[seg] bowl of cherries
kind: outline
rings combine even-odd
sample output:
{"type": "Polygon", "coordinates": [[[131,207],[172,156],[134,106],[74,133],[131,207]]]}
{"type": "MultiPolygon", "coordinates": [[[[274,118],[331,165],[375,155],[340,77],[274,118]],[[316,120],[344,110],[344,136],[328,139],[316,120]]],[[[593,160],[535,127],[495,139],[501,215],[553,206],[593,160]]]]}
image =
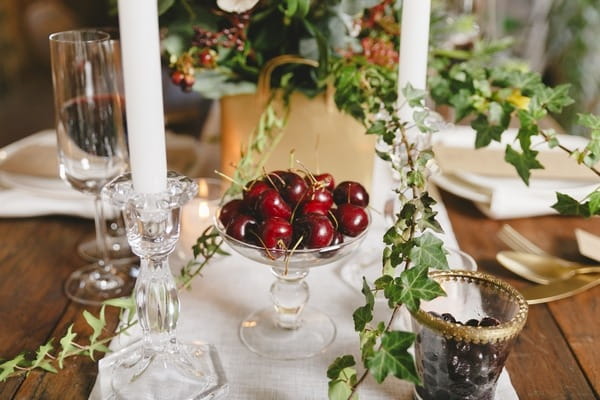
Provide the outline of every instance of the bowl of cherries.
{"type": "Polygon", "coordinates": [[[241,324],[240,335],[243,342],[254,352],[274,359],[294,359],[310,357],[323,351],[334,339],[336,330],[331,318],[316,309],[305,307],[309,297],[309,290],[305,279],[311,268],[331,263],[348,255],[358,248],[366,235],[371,221],[368,209],[369,194],[359,182],[343,181],[336,185],[334,177],[327,173],[315,175],[310,173],[291,170],[279,170],[267,173],[247,184],[238,198],[228,199],[218,210],[215,219],[215,226],[226,243],[236,252],[247,258],[269,266],[276,279],[271,288],[272,305],[251,314],[241,324]]]}
{"type": "Polygon", "coordinates": [[[217,212],[216,227],[227,242],[234,250],[253,260],[275,266],[283,266],[288,269],[306,268],[330,263],[353,251],[360,243],[365,236],[370,222],[370,216],[368,210],[369,194],[359,182],[345,181],[336,185],[333,176],[327,173],[316,175],[307,173],[303,176],[297,172],[288,170],[271,172],[247,184],[242,193],[242,197],[229,200],[217,212]]]}

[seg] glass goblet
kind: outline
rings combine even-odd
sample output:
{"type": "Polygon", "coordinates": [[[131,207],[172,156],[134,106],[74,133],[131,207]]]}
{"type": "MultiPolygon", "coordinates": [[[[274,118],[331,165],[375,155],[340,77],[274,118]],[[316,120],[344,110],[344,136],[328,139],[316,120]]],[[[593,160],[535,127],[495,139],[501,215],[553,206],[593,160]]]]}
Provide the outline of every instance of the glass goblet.
{"type": "Polygon", "coordinates": [[[99,304],[107,299],[127,295],[132,287],[133,279],[127,272],[116,269],[109,260],[106,245],[102,202],[99,191],[106,182],[125,171],[128,158],[124,127],[123,100],[118,91],[118,76],[113,57],[113,49],[109,34],[96,30],[75,30],[51,34],[49,38],[53,79],[59,170],[61,178],[77,190],[95,196],[95,224],[97,241],[101,256],[99,261],[73,272],[65,284],[65,290],[68,297],[77,302],[85,304],[99,304]]]}
{"type": "Polygon", "coordinates": [[[277,257],[275,258],[262,247],[246,243],[229,236],[218,218],[219,210],[215,219],[215,225],[219,233],[230,247],[245,258],[270,266],[272,274],[277,278],[270,287],[272,305],[253,312],[243,320],[240,326],[240,336],[243,343],[253,352],[269,358],[287,360],[309,358],[324,351],[333,341],[336,335],[336,328],[332,319],[321,311],[305,305],[309,298],[309,287],[305,279],[312,268],[332,263],[346,257],[358,248],[368,232],[368,227],[356,237],[345,237],[342,243],[322,248],[313,249],[275,250],[277,257]]]}
{"type": "Polygon", "coordinates": [[[499,376],[515,339],[524,327],[528,311],[527,303],[519,292],[506,283],[490,275],[479,272],[467,271],[432,271],[429,276],[438,282],[446,292],[446,296],[439,297],[431,301],[423,302],[418,310],[412,313],[412,327],[417,336],[415,344],[415,358],[417,371],[423,384],[415,387],[415,398],[420,400],[447,399],[473,399],[492,400],[499,376]]]}

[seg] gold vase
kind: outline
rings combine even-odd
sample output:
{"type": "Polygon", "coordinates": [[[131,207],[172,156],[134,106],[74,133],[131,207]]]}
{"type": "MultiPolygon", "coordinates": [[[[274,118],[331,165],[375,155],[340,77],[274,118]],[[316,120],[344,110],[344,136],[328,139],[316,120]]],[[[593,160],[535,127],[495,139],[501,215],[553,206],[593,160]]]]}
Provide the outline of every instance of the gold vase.
{"type": "MultiPolygon", "coordinates": [[[[292,93],[289,118],[282,138],[274,149],[265,166],[266,171],[290,168],[291,160],[290,154],[292,150],[295,158],[315,174],[329,172],[336,178],[336,182],[351,180],[360,182],[370,190],[373,168],[375,139],[374,135],[366,135],[364,127],[350,116],[339,112],[327,95],[323,94],[311,99],[300,93],[292,93]]],[[[240,157],[240,149],[247,148],[249,137],[256,127],[264,105],[258,95],[249,94],[222,97],[221,102],[221,168],[224,173],[231,176],[240,157]]],[[[282,108],[280,100],[276,100],[275,109],[282,108]]],[[[301,167],[296,163],[295,168],[301,167]]]]}

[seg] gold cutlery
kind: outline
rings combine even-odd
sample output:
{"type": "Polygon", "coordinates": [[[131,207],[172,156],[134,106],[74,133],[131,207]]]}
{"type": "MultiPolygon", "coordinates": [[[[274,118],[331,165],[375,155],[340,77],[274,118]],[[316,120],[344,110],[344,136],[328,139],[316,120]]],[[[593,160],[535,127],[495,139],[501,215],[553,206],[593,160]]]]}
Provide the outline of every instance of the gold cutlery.
{"type": "Polygon", "coordinates": [[[590,266],[567,261],[553,256],[509,251],[500,251],[496,257],[497,261],[512,272],[531,281],[542,284],[547,284],[561,280],[569,279],[578,275],[594,273],[600,273],[600,266],[590,266]]]}
{"type": "Polygon", "coordinates": [[[582,292],[600,284],[600,272],[593,274],[579,274],[565,280],[555,281],[549,284],[536,285],[525,288],[520,291],[529,304],[539,304],[566,298],[582,292]]]}
{"type": "Polygon", "coordinates": [[[511,249],[517,251],[542,255],[549,255],[545,251],[540,248],[509,225],[505,223],[500,230],[497,235],[499,239],[511,249]]]}

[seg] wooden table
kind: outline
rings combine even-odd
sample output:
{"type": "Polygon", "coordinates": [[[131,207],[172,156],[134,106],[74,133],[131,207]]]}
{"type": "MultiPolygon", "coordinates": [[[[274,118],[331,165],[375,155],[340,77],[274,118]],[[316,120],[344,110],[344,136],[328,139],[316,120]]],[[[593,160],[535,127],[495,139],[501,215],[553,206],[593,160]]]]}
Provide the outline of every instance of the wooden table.
{"type": "MultiPolygon", "coordinates": [[[[84,325],[81,313],[86,308],[68,301],[63,293],[62,284],[73,270],[84,263],[76,254],[75,247],[79,242],[93,234],[92,221],[57,216],[53,217],[18,219],[0,219],[0,357],[13,357],[23,349],[33,350],[50,338],[62,336],[72,321],[79,333],[84,325]]],[[[522,400],[579,399],[600,399],[600,286],[574,297],[548,304],[531,306],[527,325],[519,337],[508,361],[508,368],[514,387],[522,400]]],[[[578,226],[600,235],[600,219],[587,220],[555,216],[498,221],[489,220],[482,215],[468,202],[444,192],[444,199],[461,248],[471,254],[478,262],[481,270],[487,271],[507,280],[517,287],[524,287],[529,284],[506,271],[495,261],[495,253],[505,248],[496,235],[503,222],[507,222],[540,245],[544,250],[569,258],[578,259],[573,230],[578,226]]],[[[97,371],[96,364],[84,358],[68,361],[64,370],[57,374],[35,372],[26,377],[14,378],[0,384],[0,399],[86,399],[94,383],[97,371]]],[[[109,317],[114,327],[116,314],[109,317]]],[[[85,337],[90,332],[81,332],[85,337]]]]}

